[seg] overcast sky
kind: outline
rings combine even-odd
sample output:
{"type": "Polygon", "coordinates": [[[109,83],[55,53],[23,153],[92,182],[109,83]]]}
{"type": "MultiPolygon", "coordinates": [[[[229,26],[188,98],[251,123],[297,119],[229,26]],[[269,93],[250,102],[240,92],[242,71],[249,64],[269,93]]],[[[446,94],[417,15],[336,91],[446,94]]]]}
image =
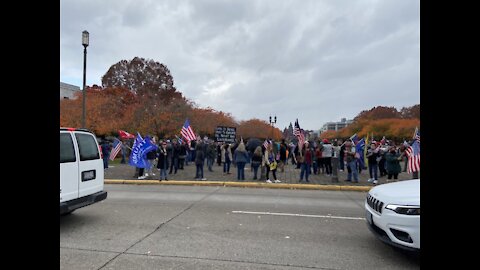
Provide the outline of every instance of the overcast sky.
{"type": "Polygon", "coordinates": [[[277,125],[281,130],[298,117],[301,128],[317,130],[326,122],[355,117],[359,112],[378,106],[408,107],[420,103],[420,9],[418,0],[234,0],[62,0],[60,12],[60,81],[83,87],[83,47],[81,43],[82,30],[90,32],[90,44],[87,50],[86,85],[101,84],[101,78],[112,65],[122,60],[131,60],[136,56],[162,63],[171,71],[176,89],[201,107],[208,107],[230,113],[238,120],[256,118],[268,121],[269,116],[277,116],[277,125]]]}

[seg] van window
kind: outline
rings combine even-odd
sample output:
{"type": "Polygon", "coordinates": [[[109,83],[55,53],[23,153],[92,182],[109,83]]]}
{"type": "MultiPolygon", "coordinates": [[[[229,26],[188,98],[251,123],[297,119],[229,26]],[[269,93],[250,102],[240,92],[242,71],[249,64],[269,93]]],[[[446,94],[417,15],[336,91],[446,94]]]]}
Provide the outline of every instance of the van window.
{"type": "Polygon", "coordinates": [[[60,133],[60,163],[73,162],[77,161],[76,160],[75,152],[74,148],[73,141],[70,134],[68,133],[60,133]]]}
{"type": "Polygon", "coordinates": [[[76,136],[79,148],[80,156],[80,161],[91,160],[100,158],[98,148],[97,142],[94,137],[88,134],[76,133],[75,136],[76,136]]]}

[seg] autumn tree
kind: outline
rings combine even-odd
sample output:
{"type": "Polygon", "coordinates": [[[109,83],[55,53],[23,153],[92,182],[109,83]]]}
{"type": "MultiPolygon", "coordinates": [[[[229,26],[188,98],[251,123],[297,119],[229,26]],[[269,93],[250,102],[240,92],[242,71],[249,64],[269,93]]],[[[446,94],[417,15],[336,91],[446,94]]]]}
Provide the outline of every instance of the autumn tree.
{"type": "Polygon", "coordinates": [[[319,136],[322,138],[326,138],[330,139],[335,138],[343,138],[345,139],[350,137],[356,133],[359,138],[367,137],[367,133],[370,139],[373,133],[374,138],[378,140],[384,136],[388,139],[393,139],[399,141],[411,138],[416,127],[420,127],[420,121],[417,119],[378,119],[380,120],[364,121],[358,122],[342,129],[337,132],[333,131],[324,132],[319,136]]]}
{"type": "MultiPolygon", "coordinates": [[[[120,88],[116,87],[104,89],[98,86],[86,87],[86,127],[94,132],[98,135],[104,135],[113,133],[130,122],[130,111],[136,102],[136,98],[131,92],[124,88],[120,88]]],[[[83,96],[77,93],[77,98],[72,100],[60,100],[60,126],[81,127],[82,111],[82,106],[83,96]]]]}
{"type": "Polygon", "coordinates": [[[378,107],[374,107],[371,109],[367,111],[363,111],[358,114],[354,119],[354,121],[363,120],[375,120],[379,119],[396,118],[401,118],[401,114],[397,110],[395,107],[391,107],[379,106],[378,107]]]}
{"type": "Polygon", "coordinates": [[[250,138],[261,138],[263,139],[268,138],[272,138],[277,141],[284,137],[282,133],[278,128],[272,126],[268,123],[266,121],[254,118],[246,121],[241,121],[237,129],[237,137],[250,138]]]}
{"type": "Polygon", "coordinates": [[[332,139],[340,137],[338,136],[336,131],[334,130],[328,130],[326,131],[321,133],[320,135],[320,139],[327,139],[331,140],[332,139]]]}
{"type": "Polygon", "coordinates": [[[202,136],[207,136],[213,138],[216,127],[219,126],[237,127],[238,125],[230,114],[217,111],[209,107],[205,108],[200,108],[195,105],[188,113],[188,118],[192,127],[196,133],[202,136]]]}
{"type": "Polygon", "coordinates": [[[147,60],[143,58],[136,57],[129,61],[123,60],[111,66],[107,72],[102,77],[102,87],[123,87],[128,89],[138,96],[142,96],[147,95],[151,97],[156,95],[160,100],[164,100],[166,102],[173,98],[181,98],[181,93],[177,92],[174,85],[174,81],[169,69],[164,65],[153,60],[147,60]]]}
{"type": "Polygon", "coordinates": [[[400,111],[402,118],[407,119],[414,119],[412,118],[420,119],[420,104],[418,104],[411,107],[403,107],[400,111]]]}

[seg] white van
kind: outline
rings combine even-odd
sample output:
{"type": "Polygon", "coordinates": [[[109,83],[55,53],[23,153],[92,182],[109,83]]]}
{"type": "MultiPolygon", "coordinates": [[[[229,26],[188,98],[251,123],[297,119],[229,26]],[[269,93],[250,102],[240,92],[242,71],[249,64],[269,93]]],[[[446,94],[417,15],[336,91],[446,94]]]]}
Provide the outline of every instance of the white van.
{"type": "Polygon", "coordinates": [[[70,214],[74,210],[106,199],[108,193],[104,190],[104,172],[102,155],[96,138],[94,134],[86,129],[64,128],[60,128],[60,215],[70,214]]]}

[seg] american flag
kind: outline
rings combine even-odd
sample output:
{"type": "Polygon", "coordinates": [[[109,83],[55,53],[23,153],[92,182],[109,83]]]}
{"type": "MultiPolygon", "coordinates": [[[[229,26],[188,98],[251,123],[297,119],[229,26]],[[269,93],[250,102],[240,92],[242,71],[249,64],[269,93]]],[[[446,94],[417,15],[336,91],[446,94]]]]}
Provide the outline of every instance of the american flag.
{"type": "Polygon", "coordinates": [[[293,135],[294,135],[298,138],[299,144],[299,146],[302,146],[304,144],[305,140],[304,130],[300,128],[298,121],[298,119],[296,119],[295,126],[293,130],[293,135]]]}
{"type": "Polygon", "coordinates": [[[420,141],[415,139],[411,146],[408,147],[405,151],[408,158],[408,164],[407,169],[408,173],[416,172],[420,170],[420,141]]]}
{"type": "Polygon", "coordinates": [[[193,140],[196,140],[196,137],[191,127],[188,119],[186,119],[186,120],[183,127],[182,126],[181,133],[182,137],[185,138],[188,143],[193,140]]]}
{"type": "Polygon", "coordinates": [[[384,135],[380,142],[380,145],[384,145],[386,143],[386,139],[384,135]]]}
{"type": "Polygon", "coordinates": [[[264,148],[267,149],[269,143],[270,142],[266,139],[263,144],[264,148]]]}
{"type": "Polygon", "coordinates": [[[116,139],[115,140],[112,151],[111,150],[109,159],[113,161],[118,153],[119,153],[121,149],[122,143],[120,140],[116,139]]]}
{"type": "Polygon", "coordinates": [[[418,127],[416,127],[414,134],[413,139],[418,141],[420,144],[420,130],[419,132],[418,127]]]}

